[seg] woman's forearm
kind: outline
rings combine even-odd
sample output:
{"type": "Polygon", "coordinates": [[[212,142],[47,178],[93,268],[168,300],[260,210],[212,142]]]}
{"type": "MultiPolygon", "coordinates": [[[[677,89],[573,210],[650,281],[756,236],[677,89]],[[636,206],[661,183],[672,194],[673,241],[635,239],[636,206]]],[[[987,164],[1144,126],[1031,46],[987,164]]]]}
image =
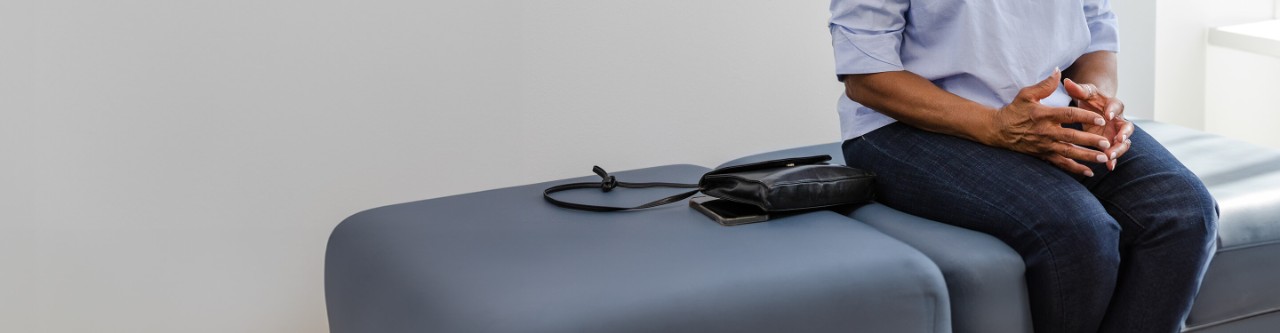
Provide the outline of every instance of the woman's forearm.
{"type": "Polygon", "coordinates": [[[899,71],[845,76],[846,93],[850,99],[904,123],[925,130],[964,138],[990,146],[1003,148],[1039,157],[1073,173],[1091,176],[1093,171],[1075,161],[1106,162],[1107,156],[1084,146],[1105,149],[1111,145],[1103,136],[1061,126],[1067,123],[1090,123],[1100,126],[1107,124],[1101,115],[1078,108],[1041,105],[1040,100],[1050,97],[1060,87],[1061,73],[1055,70],[1050,76],[1039,82],[1021,89],[1010,103],[998,109],[992,108],[947,92],[922,77],[906,71],[899,71]]]}
{"type": "Polygon", "coordinates": [[[1063,71],[1064,77],[1068,78],[1077,83],[1085,83],[1092,84],[1108,96],[1115,96],[1118,88],[1116,53],[1108,51],[1097,51],[1080,56],[1070,67],[1063,71]]]}
{"type": "Polygon", "coordinates": [[[972,101],[943,90],[921,76],[905,71],[893,71],[880,73],[847,75],[844,79],[847,96],[854,101],[904,123],[925,130],[959,137],[986,144],[991,144],[991,118],[996,109],[972,101]]]}

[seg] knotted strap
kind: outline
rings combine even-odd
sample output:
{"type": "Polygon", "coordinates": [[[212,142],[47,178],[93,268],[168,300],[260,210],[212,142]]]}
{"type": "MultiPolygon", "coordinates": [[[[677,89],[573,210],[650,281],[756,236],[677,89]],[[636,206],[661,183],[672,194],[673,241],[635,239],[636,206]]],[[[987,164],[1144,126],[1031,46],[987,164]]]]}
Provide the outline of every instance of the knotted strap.
{"type": "Polygon", "coordinates": [[[632,210],[650,208],[680,201],[699,192],[697,184],[668,183],[660,182],[632,183],[617,181],[615,176],[609,174],[599,166],[594,166],[592,171],[603,179],[599,182],[591,182],[573,183],[554,186],[544,190],[544,199],[557,206],[566,208],[602,212],[632,210]],[[599,206],[567,202],[558,200],[549,195],[553,193],[571,189],[598,188],[603,192],[611,192],[615,187],[632,188],[667,187],[678,188],[695,188],[695,190],[677,194],[634,207],[599,206]]]}

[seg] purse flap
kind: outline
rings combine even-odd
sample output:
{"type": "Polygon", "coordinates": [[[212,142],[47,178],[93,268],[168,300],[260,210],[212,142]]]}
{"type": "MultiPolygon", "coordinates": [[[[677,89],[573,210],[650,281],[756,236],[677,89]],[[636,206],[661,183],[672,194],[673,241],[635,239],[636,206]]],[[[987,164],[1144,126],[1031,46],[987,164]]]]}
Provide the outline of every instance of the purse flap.
{"type": "Polygon", "coordinates": [[[726,167],[706,173],[699,182],[700,190],[707,195],[734,202],[756,206],[766,211],[778,211],[799,210],[869,201],[872,194],[871,189],[874,173],[841,165],[833,165],[824,163],[832,158],[828,155],[781,159],[726,167]]]}
{"type": "Polygon", "coordinates": [[[718,174],[742,172],[755,170],[768,169],[791,166],[804,165],[808,165],[824,163],[832,159],[830,155],[816,155],[814,156],[788,158],[758,162],[725,167],[710,171],[705,175],[714,175],[718,174]]]}

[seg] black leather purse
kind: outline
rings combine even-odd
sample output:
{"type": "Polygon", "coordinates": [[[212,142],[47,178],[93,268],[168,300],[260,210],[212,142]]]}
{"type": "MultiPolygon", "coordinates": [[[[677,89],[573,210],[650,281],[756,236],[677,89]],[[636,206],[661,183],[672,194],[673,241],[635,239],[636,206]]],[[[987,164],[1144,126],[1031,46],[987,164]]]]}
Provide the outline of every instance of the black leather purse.
{"type": "Polygon", "coordinates": [[[593,171],[602,178],[602,182],[571,183],[550,187],[543,192],[545,200],[559,207],[591,211],[619,211],[643,209],[677,202],[700,192],[710,196],[740,204],[755,206],[766,212],[786,212],[867,203],[873,199],[874,173],[846,166],[826,164],[832,158],[828,155],[780,159],[725,167],[711,171],[703,175],[698,184],[662,183],[635,183],[621,182],[598,166],[593,167],[593,171]],[[555,199],[549,194],[570,189],[598,188],[607,193],[617,187],[632,188],[663,187],[690,188],[696,189],[656,200],[642,205],[630,207],[599,206],[567,202],[555,199]]]}

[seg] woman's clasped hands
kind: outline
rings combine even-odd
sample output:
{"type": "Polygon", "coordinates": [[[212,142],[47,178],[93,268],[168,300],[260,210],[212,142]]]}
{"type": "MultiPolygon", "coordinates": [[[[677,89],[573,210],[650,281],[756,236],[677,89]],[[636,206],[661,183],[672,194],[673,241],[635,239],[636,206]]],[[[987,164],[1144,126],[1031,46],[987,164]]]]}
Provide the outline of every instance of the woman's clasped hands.
{"type": "Polygon", "coordinates": [[[1091,84],[1078,84],[1068,79],[1064,88],[1080,107],[1058,107],[1041,104],[1041,100],[1050,96],[1056,91],[1061,80],[1061,71],[1056,69],[1052,75],[1039,83],[1022,89],[1012,102],[993,113],[988,128],[980,141],[985,144],[1004,148],[1038,157],[1066,171],[1090,177],[1094,175],[1091,169],[1079,162],[1106,163],[1109,170],[1114,170],[1116,160],[1127,151],[1130,145],[1128,138],[1133,132],[1133,125],[1122,117],[1123,105],[1117,98],[1108,96],[1091,84]],[[1083,130],[1062,127],[1062,124],[1082,123],[1083,130]]]}

